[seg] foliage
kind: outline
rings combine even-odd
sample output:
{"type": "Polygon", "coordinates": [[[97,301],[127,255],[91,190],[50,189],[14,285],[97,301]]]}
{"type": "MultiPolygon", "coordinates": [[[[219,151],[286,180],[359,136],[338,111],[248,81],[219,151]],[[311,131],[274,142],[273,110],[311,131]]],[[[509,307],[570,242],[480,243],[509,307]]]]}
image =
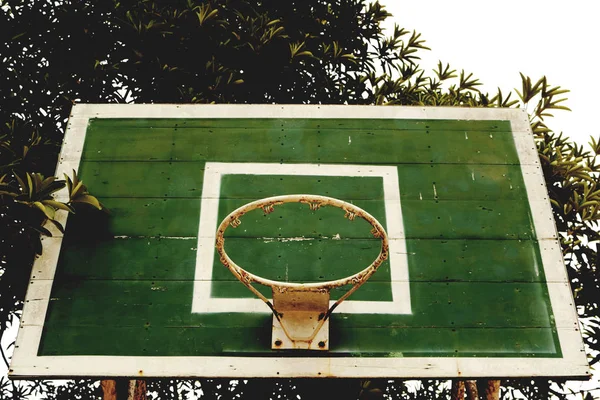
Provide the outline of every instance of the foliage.
{"type": "MultiPolygon", "coordinates": [[[[360,0],[332,2],[321,0],[260,1],[236,0],[126,0],[100,1],[84,0],[38,1],[5,0],[0,3],[0,34],[5,45],[0,56],[0,294],[0,338],[19,315],[33,259],[42,250],[39,236],[51,234],[49,226],[61,231],[60,214],[78,212],[83,207],[104,208],[75,175],[63,181],[52,177],[62,137],[73,102],[278,103],[299,103],[415,105],[528,108],[580,317],[585,324],[584,338],[591,351],[600,352],[598,254],[595,245],[600,207],[599,167],[600,140],[592,140],[588,150],[551,131],[545,123],[554,110],[565,110],[565,90],[549,85],[544,77],[534,83],[529,77],[521,76],[521,88],[514,93],[481,93],[481,83],[470,73],[455,70],[442,62],[428,75],[418,65],[420,51],[428,50],[420,34],[396,27],[389,37],[383,34],[380,23],[390,16],[381,5],[360,0]],[[66,187],[68,195],[53,197],[66,187]]],[[[265,396],[312,397],[320,388],[298,381],[168,381],[149,382],[151,398],[193,398],[210,393],[226,398],[239,398],[244,392],[265,396]]],[[[364,381],[352,387],[361,398],[446,398],[450,390],[446,382],[424,381],[410,385],[404,382],[364,381]]],[[[0,380],[1,397],[19,399],[38,389],[49,398],[99,398],[98,384],[72,381],[57,388],[45,383],[11,383],[0,380]]],[[[508,396],[515,391],[540,399],[555,389],[547,381],[508,381],[502,393],[508,396]]]]}

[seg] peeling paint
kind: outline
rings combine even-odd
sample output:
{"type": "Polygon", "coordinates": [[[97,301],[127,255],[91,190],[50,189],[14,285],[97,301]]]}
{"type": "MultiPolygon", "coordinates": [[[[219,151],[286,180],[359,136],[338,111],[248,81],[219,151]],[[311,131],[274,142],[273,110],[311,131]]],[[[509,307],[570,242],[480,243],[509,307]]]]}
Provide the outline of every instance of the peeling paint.
{"type": "Polygon", "coordinates": [[[283,242],[291,242],[306,241],[315,240],[315,238],[307,238],[302,236],[300,237],[283,238],[279,238],[278,241],[283,242]]]}
{"type": "Polygon", "coordinates": [[[474,172],[473,170],[471,173],[472,180],[475,181],[475,177],[474,172]]]}
{"type": "Polygon", "coordinates": [[[468,134],[465,130],[465,139],[468,140],[469,138],[468,139],[468,134]]]}
{"type": "MultiPolygon", "coordinates": [[[[300,236],[301,237],[280,238],[281,237],[274,238],[276,237],[264,237],[260,238],[264,243],[279,242],[284,242],[282,243],[289,242],[311,241],[316,240],[316,238],[300,236]]],[[[327,236],[322,238],[327,239],[327,236]]]]}
{"type": "Polygon", "coordinates": [[[422,194],[423,193],[419,192],[419,199],[422,200],[423,200],[422,194]]]}
{"type": "Polygon", "coordinates": [[[435,183],[433,183],[433,188],[434,198],[437,199],[438,197],[437,191],[435,183]]]}
{"type": "Polygon", "coordinates": [[[348,139],[348,145],[351,145],[352,141],[351,140],[351,136],[349,136],[348,139]]]}

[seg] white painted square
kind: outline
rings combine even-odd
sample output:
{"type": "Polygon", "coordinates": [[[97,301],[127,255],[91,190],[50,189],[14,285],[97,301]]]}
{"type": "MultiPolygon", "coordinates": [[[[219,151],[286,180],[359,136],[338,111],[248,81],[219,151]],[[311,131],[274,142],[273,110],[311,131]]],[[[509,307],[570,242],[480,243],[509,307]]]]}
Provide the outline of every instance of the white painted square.
{"type": "Polygon", "coordinates": [[[218,218],[221,179],[223,175],[266,175],[379,177],[383,178],[384,199],[387,233],[389,238],[390,258],[389,256],[392,294],[392,301],[376,301],[346,300],[336,308],[336,313],[395,314],[411,314],[411,309],[407,254],[400,200],[400,191],[396,166],[309,164],[251,163],[234,163],[206,162],[201,203],[195,277],[192,308],[192,313],[255,312],[271,313],[270,309],[259,298],[219,298],[211,297],[211,283],[215,251],[215,234],[219,223],[218,218]]]}

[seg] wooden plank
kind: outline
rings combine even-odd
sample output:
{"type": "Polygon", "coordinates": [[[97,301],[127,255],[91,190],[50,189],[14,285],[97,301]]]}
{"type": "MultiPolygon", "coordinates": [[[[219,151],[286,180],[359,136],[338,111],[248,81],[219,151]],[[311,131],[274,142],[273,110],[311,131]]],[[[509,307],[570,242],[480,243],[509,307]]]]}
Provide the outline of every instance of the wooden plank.
{"type": "MultiPolygon", "coordinates": [[[[87,161],[82,163],[79,174],[89,187],[93,187],[95,195],[103,198],[110,197],[192,197],[196,198],[201,196],[204,171],[204,162],[163,162],[87,161]],[[152,179],[152,184],[148,184],[148,179],[152,179]]],[[[277,195],[303,193],[319,194],[348,200],[364,198],[375,199],[383,199],[383,183],[381,177],[319,176],[301,176],[277,175],[276,167],[271,175],[223,175],[221,182],[221,198],[243,198],[256,197],[256,199],[277,195]]]]}
{"type": "MultiPolygon", "coordinates": [[[[427,165],[415,164],[399,164],[398,171],[402,199],[481,200],[526,200],[526,194],[520,167],[512,165],[496,165],[436,164],[427,165]]],[[[89,187],[94,188],[94,194],[103,197],[200,197],[204,171],[204,162],[85,161],[81,165],[79,174],[89,187]],[[148,177],[153,180],[150,186],[147,181],[148,177]]],[[[275,167],[272,175],[226,175],[222,177],[221,194],[224,198],[254,197],[259,198],[283,194],[306,193],[319,194],[347,200],[366,198],[373,199],[383,199],[381,178],[371,177],[278,175],[275,167]]]]}
{"type": "Polygon", "coordinates": [[[132,238],[128,237],[97,241],[83,241],[74,243],[64,242],[63,248],[56,274],[57,279],[122,279],[150,280],[154,279],[165,280],[176,280],[193,279],[196,263],[196,249],[197,241],[195,237],[184,239],[150,238],[132,238]]]}
{"type": "MultiPolygon", "coordinates": [[[[391,330],[371,327],[342,332],[332,331],[329,356],[392,357],[418,357],[434,355],[438,357],[556,357],[560,355],[554,344],[554,332],[548,328],[490,329],[414,328],[391,330]],[[358,345],[360,355],[356,350],[358,345]]],[[[247,329],[239,329],[196,327],[170,328],[150,327],[141,331],[135,328],[110,326],[104,329],[106,335],[120,338],[114,345],[112,354],[126,356],[196,356],[225,355],[274,357],[282,355],[270,349],[270,326],[247,329]],[[137,337],[139,342],[134,342],[131,337],[137,337]],[[232,349],[231,342],[236,344],[232,349]]],[[[97,328],[74,327],[60,336],[46,334],[40,354],[47,356],[63,354],[76,355],[104,355],[106,351],[98,337],[97,328]]],[[[297,352],[296,357],[308,354],[304,352],[297,352]]]]}
{"type": "Polygon", "coordinates": [[[268,324],[262,327],[243,329],[194,327],[186,328],[169,328],[151,327],[139,329],[135,328],[108,326],[103,329],[104,333],[100,336],[97,327],[72,327],[60,336],[45,334],[42,343],[40,354],[46,356],[61,354],[78,355],[101,355],[106,354],[106,345],[101,338],[111,337],[120,339],[114,341],[111,347],[110,355],[158,356],[167,355],[178,356],[221,355],[242,349],[241,353],[251,353],[270,348],[270,328],[268,324]],[[65,349],[71,350],[66,354],[65,349]]]}
{"type": "Polygon", "coordinates": [[[173,118],[93,118],[90,121],[90,130],[111,128],[117,130],[121,129],[142,128],[154,129],[159,128],[218,128],[261,127],[308,129],[328,128],[343,129],[356,129],[360,127],[369,129],[422,130],[468,131],[479,130],[495,132],[511,132],[510,121],[494,120],[408,119],[393,119],[371,118],[367,119],[349,118],[339,119],[305,118],[173,118]]]}
{"type": "Polygon", "coordinates": [[[175,198],[188,197],[196,198],[201,196],[202,185],[204,172],[204,162],[101,162],[87,161],[80,164],[79,175],[89,188],[93,188],[94,195],[105,198],[110,197],[171,197],[175,198]]]}
{"type": "Polygon", "coordinates": [[[398,170],[400,190],[402,199],[413,200],[427,199],[434,200],[514,200],[527,201],[527,196],[520,166],[512,165],[483,165],[461,164],[399,164],[398,170]]]}
{"type": "Polygon", "coordinates": [[[518,164],[518,158],[515,149],[512,133],[498,133],[493,135],[488,132],[455,132],[449,135],[447,131],[427,131],[423,134],[415,134],[415,132],[389,131],[359,132],[355,134],[348,132],[337,130],[329,132],[323,132],[319,135],[318,154],[317,162],[348,162],[347,160],[360,164],[389,164],[412,163],[423,164],[448,163],[487,164],[518,164]]]}
{"type": "Polygon", "coordinates": [[[422,239],[459,239],[463,238],[482,239],[536,239],[528,204],[520,201],[501,200],[497,201],[456,201],[406,200],[402,202],[404,224],[407,238],[422,239]]]}
{"type": "MultiPolygon", "coordinates": [[[[408,239],[407,243],[410,281],[443,282],[447,281],[520,282],[544,282],[544,274],[538,249],[539,243],[531,240],[448,240],[408,239]]],[[[183,239],[153,238],[119,238],[90,243],[65,244],[56,276],[62,279],[97,279],[180,280],[193,279],[196,266],[196,238],[183,239]]],[[[367,265],[377,253],[380,245],[379,240],[371,239],[286,241],[281,242],[247,238],[228,238],[227,250],[231,257],[249,270],[262,276],[282,280],[287,276],[290,281],[327,280],[349,275],[367,265]]],[[[235,280],[232,274],[215,259],[212,276],[219,280],[235,280]]],[[[389,263],[385,262],[369,281],[389,281],[389,263]]]]}
{"type": "MultiPolygon", "coordinates": [[[[503,200],[499,201],[452,201],[406,200],[401,203],[406,237],[413,239],[458,239],[462,238],[485,239],[535,239],[535,233],[532,224],[528,205],[518,201],[503,200]]],[[[263,237],[268,238],[289,237],[331,237],[339,234],[341,238],[366,238],[370,236],[367,222],[363,220],[348,221],[343,218],[343,211],[330,207],[323,208],[314,213],[305,211],[306,206],[301,204],[287,204],[277,207],[274,213],[264,216],[261,210],[251,211],[242,217],[243,228],[230,229],[225,232],[226,237],[263,237]]],[[[357,200],[353,203],[371,214],[386,227],[385,213],[382,202],[363,200],[357,200]]],[[[219,221],[231,211],[254,199],[224,199],[219,202],[219,221]]]]}
{"type": "Polygon", "coordinates": [[[384,201],[383,182],[382,177],[328,176],[277,175],[277,168],[273,168],[273,175],[224,175],[221,180],[221,199],[240,198],[244,199],[253,198],[258,199],[272,196],[303,193],[320,195],[332,197],[347,201],[364,199],[384,201]]]}
{"type": "Polygon", "coordinates": [[[195,237],[198,233],[200,203],[199,199],[177,198],[100,198],[104,205],[110,210],[111,214],[108,220],[109,225],[106,229],[115,236],[157,236],[180,237],[195,237]]]}
{"type": "Polygon", "coordinates": [[[336,331],[332,336],[331,348],[349,349],[358,342],[363,353],[367,354],[372,353],[391,352],[393,356],[416,357],[433,355],[443,357],[490,357],[525,356],[559,356],[560,352],[555,346],[555,332],[548,328],[505,328],[501,329],[493,328],[412,328],[389,330],[369,327],[357,329],[336,331]]]}
{"type": "Polygon", "coordinates": [[[545,282],[544,270],[539,253],[539,243],[531,240],[436,240],[407,240],[408,258],[411,281],[476,281],[499,282],[545,282]]]}
{"type": "Polygon", "coordinates": [[[298,163],[302,162],[325,163],[342,163],[367,164],[433,163],[504,164],[519,164],[512,134],[507,132],[493,134],[483,131],[467,133],[459,131],[449,136],[447,131],[401,131],[385,130],[369,132],[365,131],[278,129],[244,129],[236,128],[216,129],[202,128],[180,129],[156,128],[158,129],[104,130],[89,130],[83,152],[83,160],[140,161],[196,161],[298,163]],[[121,146],[113,146],[118,141],[121,146]]]}
{"type": "MultiPolygon", "coordinates": [[[[106,229],[114,236],[146,236],[195,237],[198,233],[200,203],[199,199],[173,198],[105,198],[99,198],[111,212],[106,229]]],[[[277,212],[264,217],[262,210],[253,210],[243,217],[244,226],[239,229],[228,229],[225,236],[262,237],[331,237],[339,234],[345,237],[371,238],[369,222],[359,218],[353,221],[345,219],[343,210],[333,207],[325,207],[316,212],[309,211],[306,204],[292,203],[277,207],[277,212]]],[[[369,212],[385,225],[385,215],[382,202],[361,200],[354,203],[369,212]]],[[[232,211],[255,199],[225,199],[219,202],[219,221],[232,211]]]]}
{"type": "MultiPolygon", "coordinates": [[[[404,200],[402,205],[407,238],[429,238],[446,239],[469,238],[498,239],[536,239],[528,205],[522,202],[506,200],[458,201],[404,200]]],[[[197,235],[199,217],[200,201],[196,199],[176,198],[99,198],[111,210],[112,216],[109,220],[109,230],[113,235],[148,236],[183,236],[192,237],[197,235]]],[[[304,204],[288,204],[276,207],[276,213],[264,217],[261,210],[252,211],[243,217],[244,229],[228,229],[226,236],[259,237],[331,237],[339,234],[343,238],[370,238],[368,223],[361,219],[350,222],[344,219],[344,211],[329,206],[314,213],[308,212],[304,204]]],[[[387,223],[382,201],[356,200],[355,204],[373,215],[385,227],[387,223]]],[[[236,208],[256,199],[224,199],[219,202],[219,221],[236,208]]]]}
{"type": "MultiPolygon", "coordinates": [[[[412,302],[412,315],[349,315],[340,324],[351,326],[405,326],[472,327],[484,326],[497,327],[549,327],[553,325],[550,315],[546,285],[541,283],[433,282],[412,282],[410,286],[412,302]]],[[[122,323],[142,325],[150,321],[162,326],[177,323],[184,324],[203,320],[202,314],[191,314],[192,291],[193,281],[107,281],[101,280],[81,281],[64,281],[53,288],[47,323],[59,326],[74,326],[86,323],[102,325],[105,318],[107,322],[115,315],[119,315],[122,323]],[[105,311],[100,316],[88,311],[99,306],[105,311]]],[[[368,282],[352,296],[351,300],[389,301],[389,284],[384,282],[368,282]]],[[[254,295],[238,281],[215,281],[212,296],[254,299],[254,295]]]]}
{"type": "Polygon", "coordinates": [[[105,311],[99,314],[85,313],[84,309],[91,306],[94,299],[90,298],[82,298],[80,304],[73,305],[72,315],[66,307],[64,299],[57,298],[51,302],[50,309],[51,313],[45,325],[46,329],[56,332],[68,331],[72,327],[85,327],[96,328],[110,325],[108,313],[116,313],[119,317],[119,326],[126,327],[133,327],[142,330],[152,327],[167,327],[171,328],[192,327],[241,329],[261,327],[271,324],[272,317],[270,311],[266,305],[263,313],[224,313],[192,314],[190,305],[183,303],[164,303],[153,301],[166,296],[151,296],[146,302],[136,301],[132,297],[121,294],[119,298],[114,301],[97,296],[95,298],[99,305],[106,307],[105,311]]]}

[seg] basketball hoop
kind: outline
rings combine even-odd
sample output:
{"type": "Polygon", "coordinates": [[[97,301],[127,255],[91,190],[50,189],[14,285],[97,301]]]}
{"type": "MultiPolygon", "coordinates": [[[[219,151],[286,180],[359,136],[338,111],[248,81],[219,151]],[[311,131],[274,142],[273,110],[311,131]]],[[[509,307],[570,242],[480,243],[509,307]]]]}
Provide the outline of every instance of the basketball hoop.
{"type": "Polygon", "coordinates": [[[269,306],[273,313],[272,349],[305,349],[328,350],[329,318],[334,309],[366,282],[384,261],[388,258],[389,246],[387,235],[382,225],[369,213],[350,203],[330,197],[315,195],[300,194],[269,197],[249,203],[231,212],[220,224],[216,233],[216,246],[222,264],[228,268],[238,280],[269,306]],[[273,213],[275,206],[293,202],[309,204],[309,210],[316,211],[325,206],[332,206],[340,208],[345,212],[344,217],[352,221],[357,217],[364,219],[373,227],[371,234],[376,238],[381,239],[381,246],[379,254],[369,266],[353,275],[336,280],[313,283],[293,283],[276,281],[260,277],[245,270],[234,262],[226,253],[224,247],[225,240],[224,233],[229,226],[236,229],[241,223],[240,217],[252,210],[261,208],[265,214],[273,213]],[[331,289],[352,284],[350,289],[329,307],[331,289]],[[268,299],[251,284],[258,283],[272,288],[273,303],[268,299]]]}

